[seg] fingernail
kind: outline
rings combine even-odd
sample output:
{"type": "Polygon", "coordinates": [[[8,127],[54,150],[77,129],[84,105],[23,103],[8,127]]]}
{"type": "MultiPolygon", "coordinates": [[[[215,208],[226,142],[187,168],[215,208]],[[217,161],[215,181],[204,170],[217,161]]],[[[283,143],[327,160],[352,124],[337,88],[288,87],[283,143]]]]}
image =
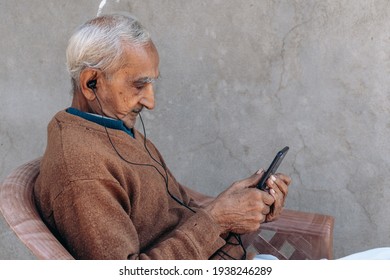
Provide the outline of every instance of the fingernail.
{"type": "Polygon", "coordinates": [[[277,181],[276,180],[276,177],[274,175],[270,175],[272,176],[270,177],[273,182],[277,181]]]}
{"type": "Polygon", "coordinates": [[[261,174],[263,171],[263,169],[261,168],[255,173],[257,174],[261,174]]]}
{"type": "Polygon", "coordinates": [[[270,192],[271,194],[275,194],[276,193],[274,189],[270,189],[270,192]]]}

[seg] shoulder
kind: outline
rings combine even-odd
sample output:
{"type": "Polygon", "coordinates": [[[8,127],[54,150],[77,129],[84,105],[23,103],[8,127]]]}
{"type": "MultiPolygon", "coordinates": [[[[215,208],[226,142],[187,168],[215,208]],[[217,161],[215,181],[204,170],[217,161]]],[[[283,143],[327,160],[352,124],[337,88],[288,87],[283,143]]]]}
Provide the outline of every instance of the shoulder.
{"type": "Polygon", "coordinates": [[[99,172],[103,173],[110,165],[110,169],[117,165],[118,159],[111,146],[105,132],[104,128],[99,125],[68,113],[64,110],[56,114],[51,121],[48,128],[48,133],[47,146],[43,160],[47,163],[46,167],[52,171],[56,169],[61,171],[68,176],[74,177],[67,179],[72,180],[89,177],[97,176],[99,172]]]}

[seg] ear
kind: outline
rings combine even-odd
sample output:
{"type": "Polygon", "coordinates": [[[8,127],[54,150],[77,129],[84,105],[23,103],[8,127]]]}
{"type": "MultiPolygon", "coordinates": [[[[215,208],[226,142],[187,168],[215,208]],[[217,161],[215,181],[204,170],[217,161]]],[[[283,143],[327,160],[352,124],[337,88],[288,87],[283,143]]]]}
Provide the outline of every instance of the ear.
{"type": "Polygon", "coordinates": [[[80,88],[81,92],[86,99],[90,101],[93,101],[96,97],[94,92],[92,88],[88,87],[88,82],[93,81],[91,80],[96,80],[97,87],[99,82],[98,80],[101,75],[101,71],[94,69],[90,68],[86,68],[81,72],[80,77],[80,88]]]}

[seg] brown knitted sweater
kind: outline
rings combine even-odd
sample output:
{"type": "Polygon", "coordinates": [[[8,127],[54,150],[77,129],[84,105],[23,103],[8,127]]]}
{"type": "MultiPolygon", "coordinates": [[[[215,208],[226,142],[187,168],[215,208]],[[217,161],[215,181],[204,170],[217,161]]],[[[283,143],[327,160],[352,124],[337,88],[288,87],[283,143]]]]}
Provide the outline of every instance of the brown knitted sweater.
{"type": "MultiPolygon", "coordinates": [[[[107,129],[116,149],[128,162],[148,164],[143,166],[127,163],[119,157],[110,143],[104,127],[74,115],[62,111],[56,114],[48,126],[48,136],[47,147],[41,165],[40,173],[37,179],[34,191],[37,205],[44,220],[76,259],[209,259],[220,248],[227,243],[221,238],[219,228],[205,211],[197,207],[196,203],[185,191],[168,170],[169,191],[180,200],[194,209],[194,213],[179,204],[168,195],[164,178],[155,169],[165,174],[163,168],[154,161],[145,149],[143,136],[136,130],[134,139],[121,130],[107,129]]],[[[147,140],[147,146],[154,158],[163,163],[161,155],[152,143],[147,140]]],[[[242,251],[235,248],[228,253],[237,258],[241,257],[242,251]]]]}

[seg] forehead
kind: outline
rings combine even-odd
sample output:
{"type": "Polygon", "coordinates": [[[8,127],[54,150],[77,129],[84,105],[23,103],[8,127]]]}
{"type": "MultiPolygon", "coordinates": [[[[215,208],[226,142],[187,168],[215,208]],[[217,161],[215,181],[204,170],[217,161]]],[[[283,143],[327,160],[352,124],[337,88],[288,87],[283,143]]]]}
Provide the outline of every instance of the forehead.
{"type": "Polygon", "coordinates": [[[121,61],[122,66],[120,70],[125,71],[130,75],[133,74],[144,76],[155,76],[158,71],[159,63],[159,56],[157,50],[152,42],[148,43],[148,44],[140,46],[124,45],[124,52],[121,61]]]}

